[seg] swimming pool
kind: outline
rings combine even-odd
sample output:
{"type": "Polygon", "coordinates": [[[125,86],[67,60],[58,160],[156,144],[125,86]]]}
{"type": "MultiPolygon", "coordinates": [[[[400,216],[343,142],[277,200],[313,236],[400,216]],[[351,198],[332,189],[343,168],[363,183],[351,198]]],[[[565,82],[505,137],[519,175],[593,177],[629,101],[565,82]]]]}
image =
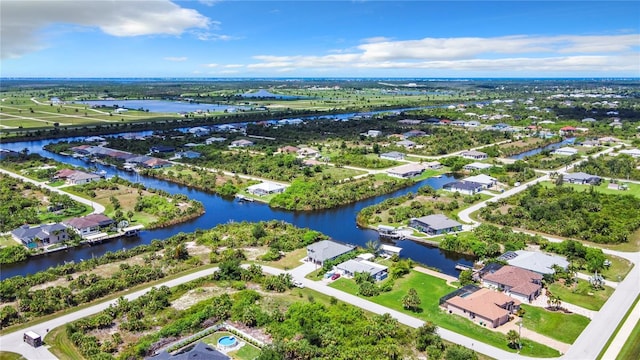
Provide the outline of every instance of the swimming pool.
{"type": "Polygon", "coordinates": [[[222,349],[225,349],[232,348],[238,344],[238,343],[237,339],[233,336],[222,336],[218,341],[218,347],[222,349]]]}

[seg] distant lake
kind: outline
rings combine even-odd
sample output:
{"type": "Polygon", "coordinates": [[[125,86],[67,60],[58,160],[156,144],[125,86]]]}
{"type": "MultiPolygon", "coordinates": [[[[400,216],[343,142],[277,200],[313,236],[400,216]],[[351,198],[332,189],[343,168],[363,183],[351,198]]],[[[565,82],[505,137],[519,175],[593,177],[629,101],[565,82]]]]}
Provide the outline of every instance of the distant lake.
{"type": "Polygon", "coordinates": [[[243,98],[268,98],[288,100],[305,98],[307,98],[303,96],[283,95],[279,94],[275,94],[263,89],[262,89],[255,92],[251,92],[245,93],[241,95],[243,98]]]}
{"type": "Polygon", "coordinates": [[[150,112],[171,113],[194,112],[199,110],[204,112],[208,111],[223,111],[227,109],[236,109],[237,107],[226,105],[221,105],[185,102],[180,101],[160,100],[90,100],[88,101],[80,101],[79,103],[95,106],[117,107],[135,110],[142,109],[147,110],[150,112]]]}

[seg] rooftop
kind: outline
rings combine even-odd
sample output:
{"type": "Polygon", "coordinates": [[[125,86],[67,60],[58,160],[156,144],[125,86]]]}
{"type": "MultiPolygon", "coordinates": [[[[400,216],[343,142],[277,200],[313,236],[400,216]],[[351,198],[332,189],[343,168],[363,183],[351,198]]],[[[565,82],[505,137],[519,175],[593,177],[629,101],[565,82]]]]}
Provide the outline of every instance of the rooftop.
{"type": "Polygon", "coordinates": [[[454,227],[462,225],[458,222],[449,218],[442,214],[434,214],[414,219],[427,225],[433,229],[437,230],[442,229],[448,229],[454,227]]]}

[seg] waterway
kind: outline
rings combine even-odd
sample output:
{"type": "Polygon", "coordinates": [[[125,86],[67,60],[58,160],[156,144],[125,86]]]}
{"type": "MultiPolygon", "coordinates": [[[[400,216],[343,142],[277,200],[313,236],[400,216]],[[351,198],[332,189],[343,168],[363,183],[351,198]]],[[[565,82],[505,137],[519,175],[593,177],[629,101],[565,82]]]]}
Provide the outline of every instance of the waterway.
{"type": "MultiPolygon", "coordinates": [[[[410,187],[388,194],[368,199],[352,204],[333,209],[309,212],[294,212],[274,209],[265,204],[257,203],[243,203],[166,181],[142,176],[138,174],[119,170],[113,167],[87,162],[83,160],[48,152],[42,148],[50,142],[83,140],[82,137],[62,139],[53,139],[2,144],[3,148],[18,151],[27,148],[30,153],[34,153],[76,166],[91,167],[106,171],[108,177],[116,175],[131,181],[143,183],[146,187],[160,189],[173,194],[180,193],[203,203],[205,210],[204,215],[190,221],[166,228],[142,231],[139,237],[131,238],[122,238],[91,246],[84,246],[31,258],[26,262],[4,265],[0,269],[0,279],[34,273],[70,261],[76,262],[102,255],[108,251],[116,251],[148,243],[156,239],[162,240],[181,232],[192,232],[198,229],[208,229],[227,222],[282,220],[300,227],[313,229],[321,232],[340,242],[363,246],[369,241],[378,239],[377,231],[356,227],[355,220],[357,213],[363,208],[380,202],[390,197],[400,196],[409,192],[417,192],[418,188],[425,185],[438,189],[455,178],[450,175],[426,179],[410,187]]],[[[408,240],[402,240],[394,244],[402,248],[401,257],[410,258],[422,264],[439,269],[444,273],[456,276],[458,272],[455,268],[456,263],[472,265],[474,258],[460,254],[447,252],[428,245],[408,240]]]]}
{"type": "Polygon", "coordinates": [[[194,103],[183,101],[153,100],[88,100],[86,101],[77,101],[76,103],[84,104],[92,106],[101,106],[112,107],[116,106],[123,108],[136,110],[140,109],[152,112],[165,113],[180,113],[201,111],[205,112],[210,111],[221,111],[238,108],[236,106],[194,103]]]}
{"type": "Polygon", "coordinates": [[[547,145],[546,146],[534,149],[509,157],[510,159],[514,159],[519,160],[526,158],[524,157],[535,155],[542,152],[546,150],[554,150],[561,147],[575,143],[575,138],[566,138],[560,142],[547,145]]]}

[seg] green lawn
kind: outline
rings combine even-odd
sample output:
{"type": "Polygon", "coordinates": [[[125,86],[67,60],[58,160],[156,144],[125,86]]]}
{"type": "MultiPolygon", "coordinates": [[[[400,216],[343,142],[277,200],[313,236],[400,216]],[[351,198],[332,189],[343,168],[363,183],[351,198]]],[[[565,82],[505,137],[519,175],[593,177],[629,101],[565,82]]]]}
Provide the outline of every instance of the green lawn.
{"type": "Polygon", "coordinates": [[[20,243],[16,242],[12,237],[11,235],[0,235],[0,248],[8,246],[11,246],[20,245],[20,243]]]}
{"type": "Polygon", "coordinates": [[[612,281],[618,282],[624,279],[631,270],[633,268],[634,264],[628,260],[617,256],[611,255],[607,255],[607,259],[612,262],[609,268],[603,270],[601,274],[605,279],[612,281]]]}
{"type": "Polygon", "coordinates": [[[612,294],[614,290],[613,288],[607,286],[602,290],[594,290],[587,286],[587,281],[579,279],[577,285],[573,285],[570,289],[564,285],[556,282],[548,286],[551,293],[559,297],[561,301],[573,304],[587,309],[596,311],[600,309],[612,294]],[[582,290],[584,289],[589,289],[586,291],[582,290]]]}
{"type": "Polygon", "coordinates": [[[65,326],[61,326],[51,330],[44,338],[44,342],[49,346],[49,350],[57,357],[60,359],[77,360],[84,360],[84,358],[73,344],[66,334],[65,326]]]}
{"type": "Polygon", "coordinates": [[[559,312],[553,312],[537,307],[522,304],[521,307],[526,310],[523,323],[524,327],[541,334],[565,343],[572,344],[577,338],[591,320],[584,316],[576,314],[566,314],[559,312]]]}
{"type": "Polygon", "coordinates": [[[0,360],[23,360],[26,359],[19,354],[11,352],[1,351],[0,352],[0,360]]]}
{"type": "MultiPolygon", "coordinates": [[[[446,313],[439,306],[439,298],[449,293],[455,289],[446,284],[445,280],[434,277],[420,272],[412,271],[409,275],[395,281],[394,290],[365,299],[421,319],[427,321],[431,321],[438,326],[491,345],[504,350],[515,352],[507,346],[508,342],[504,334],[486,329],[464,318],[446,313]],[[404,309],[402,305],[402,299],[410,288],[415,288],[421,300],[421,312],[415,313],[404,309]]],[[[559,351],[523,338],[523,348],[520,352],[524,355],[538,357],[556,357],[560,355],[559,351]]],[[[356,296],[357,287],[352,280],[342,278],[329,285],[356,296]]]]}

